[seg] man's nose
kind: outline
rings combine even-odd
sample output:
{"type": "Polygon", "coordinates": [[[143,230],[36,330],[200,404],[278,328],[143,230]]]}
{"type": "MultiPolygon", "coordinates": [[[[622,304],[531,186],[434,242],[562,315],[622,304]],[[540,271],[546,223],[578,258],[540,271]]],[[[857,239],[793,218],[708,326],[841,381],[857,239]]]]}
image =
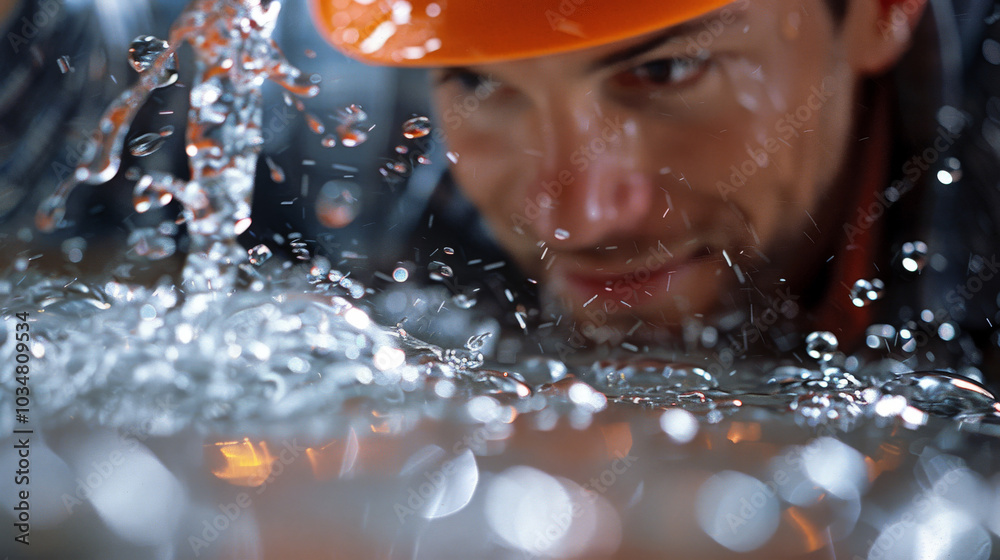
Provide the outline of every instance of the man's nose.
{"type": "Polygon", "coordinates": [[[578,118],[551,121],[543,130],[543,156],[539,172],[532,184],[528,196],[539,203],[539,217],[533,224],[534,234],[541,240],[565,249],[593,249],[602,242],[625,236],[639,230],[650,210],[653,186],[650,178],[641,171],[641,141],[635,128],[621,117],[603,117],[594,115],[587,123],[578,118]]]}

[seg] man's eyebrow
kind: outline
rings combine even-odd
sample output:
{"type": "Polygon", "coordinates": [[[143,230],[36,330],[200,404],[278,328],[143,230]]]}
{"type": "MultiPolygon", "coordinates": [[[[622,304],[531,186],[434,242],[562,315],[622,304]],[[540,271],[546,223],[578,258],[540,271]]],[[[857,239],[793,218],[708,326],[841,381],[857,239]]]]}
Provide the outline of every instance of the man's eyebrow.
{"type": "MultiPolygon", "coordinates": [[[[645,41],[602,57],[590,65],[591,71],[617,64],[639,56],[647,52],[655,49],[672,39],[689,34],[697,30],[704,30],[703,26],[704,18],[694,19],[664,29],[645,41]]],[[[733,25],[743,20],[742,13],[736,13],[732,22],[725,25],[733,25]]],[[[717,37],[713,33],[713,40],[717,37]]]]}

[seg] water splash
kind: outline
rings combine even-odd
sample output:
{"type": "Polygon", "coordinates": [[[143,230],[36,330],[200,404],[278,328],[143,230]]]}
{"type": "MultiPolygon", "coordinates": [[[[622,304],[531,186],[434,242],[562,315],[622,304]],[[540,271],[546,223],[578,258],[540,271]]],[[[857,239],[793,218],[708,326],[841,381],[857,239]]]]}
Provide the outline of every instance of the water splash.
{"type": "MultiPolygon", "coordinates": [[[[169,86],[177,80],[176,50],[187,41],[195,52],[195,73],[189,96],[190,104],[185,142],[192,178],[188,183],[164,175],[148,175],[136,185],[137,207],[147,210],[172,199],[179,201],[192,243],[183,274],[185,287],[194,291],[229,290],[237,285],[239,266],[247,261],[247,254],[237,241],[237,236],[249,227],[254,176],[258,155],[263,144],[261,88],[266,79],[276,82],[297,97],[313,97],[320,89],[287,61],[271,38],[281,6],[279,1],[257,0],[193,0],[173,25],[167,41],[150,36],[138,37],[129,48],[130,62],[140,76],[139,81],[109,106],[91,140],[90,149],[77,169],[40,207],[35,224],[43,231],[54,231],[64,219],[68,197],[80,183],[99,184],[109,180],[117,174],[126,135],[138,111],[155,89],[169,86]]],[[[135,139],[130,146],[135,155],[147,155],[158,149],[168,134],[159,133],[154,137],[146,134],[135,139]]]]}

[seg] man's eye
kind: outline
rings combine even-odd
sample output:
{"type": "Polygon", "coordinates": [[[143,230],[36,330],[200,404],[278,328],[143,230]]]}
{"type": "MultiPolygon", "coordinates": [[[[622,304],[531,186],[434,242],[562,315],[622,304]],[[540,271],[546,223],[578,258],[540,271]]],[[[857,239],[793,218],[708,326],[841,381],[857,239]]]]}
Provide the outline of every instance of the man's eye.
{"type": "Polygon", "coordinates": [[[619,74],[616,78],[620,85],[635,86],[650,86],[659,87],[680,85],[697,78],[707,66],[707,61],[699,58],[666,58],[649,62],[619,74]]]}
{"type": "Polygon", "coordinates": [[[470,91],[474,90],[484,82],[487,78],[478,73],[462,69],[450,69],[445,71],[438,80],[438,84],[442,85],[450,83],[457,85],[462,88],[470,91]]]}

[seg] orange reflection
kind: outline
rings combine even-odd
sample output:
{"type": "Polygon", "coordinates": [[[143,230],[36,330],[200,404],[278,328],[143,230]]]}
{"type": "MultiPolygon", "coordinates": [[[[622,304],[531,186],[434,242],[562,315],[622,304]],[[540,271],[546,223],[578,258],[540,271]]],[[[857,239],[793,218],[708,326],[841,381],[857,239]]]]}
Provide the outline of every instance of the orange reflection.
{"type": "Polygon", "coordinates": [[[604,437],[609,459],[626,456],[628,455],[633,444],[631,430],[631,426],[626,422],[618,422],[605,425],[599,427],[604,437]]]}
{"type": "Polygon", "coordinates": [[[865,457],[865,462],[868,468],[869,480],[873,481],[884,472],[896,469],[902,462],[902,456],[903,450],[896,444],[889,442],[882,442],[874,457],[865,457]]]}
{"type": "Polygon", "coordinates": [[[761,437],[761,427],[759,423],[755,422],[733,422],[726,437],[733,443],[738,443],[742,441],[758,441],[761,437]]]}
{"type": "Polygon", "coordinates": [[[272,473],[272,465],[275,459],[270,453],[265,442],[255,444],[245,437],[243,441],[229,442],[217,442],[215,447],[221,455],[224,462],[220,468],[213,468],[212,473],[220,479],[235,485],[254,487],[262,485],[272,473]]]}
{"type": "Polygon", "coordinates": [[[305,452],[316,480],[328,480],[332,478],[348,476],[353,470],[358,456],[359,448],[357,436],[352,428],[346,441],[332,440],[319,448],[308,447],[305,452]]]}
{"type": "Polygon", "coordinates": [[[332,478],[332,474],[339,469],[339,458],[335,456],[336,448],[331,449],[338,441],[334,440],[329,443],[319,448],[308,447],[305,452],[315,477],[319,480],[326,480],[332,478]]]}
{"type": "Polygon", "coordinates": [[[820,549],[825,544],[821,537],[822,531],[814,524],[795,506],[791,506],[782,513],[791,526],[799,530],[804,538],[807,549],[807,552],[812,552],[820,549]]]}

